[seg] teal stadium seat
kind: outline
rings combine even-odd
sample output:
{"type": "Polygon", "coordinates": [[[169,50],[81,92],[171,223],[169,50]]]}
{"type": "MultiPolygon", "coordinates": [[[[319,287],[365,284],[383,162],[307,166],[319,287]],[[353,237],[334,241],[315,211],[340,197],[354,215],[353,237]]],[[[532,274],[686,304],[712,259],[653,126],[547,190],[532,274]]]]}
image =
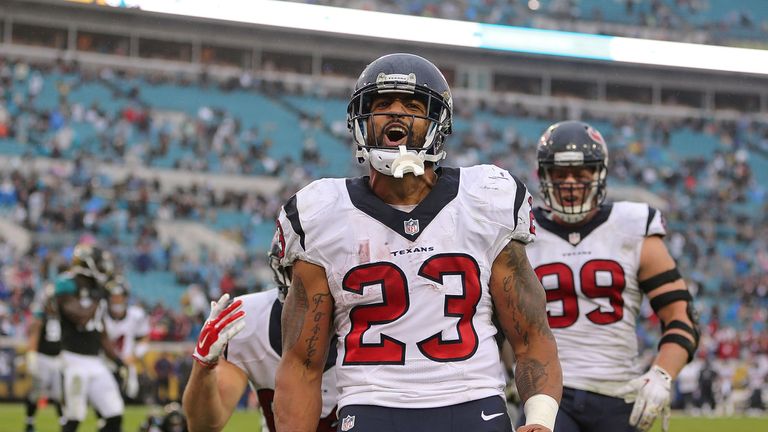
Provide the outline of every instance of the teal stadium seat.
{"type": "Polygon", "coordinates": [[[133,294],[139,298],[150,304],[162,303],[165,307],[178,311],[180,310],[181,298],[186,289],[183,285],[177,284],[173,273],[162,271],[153,271],[141,273],[131,271],[126,273],[126,277],[131,287],[133,294]]]}

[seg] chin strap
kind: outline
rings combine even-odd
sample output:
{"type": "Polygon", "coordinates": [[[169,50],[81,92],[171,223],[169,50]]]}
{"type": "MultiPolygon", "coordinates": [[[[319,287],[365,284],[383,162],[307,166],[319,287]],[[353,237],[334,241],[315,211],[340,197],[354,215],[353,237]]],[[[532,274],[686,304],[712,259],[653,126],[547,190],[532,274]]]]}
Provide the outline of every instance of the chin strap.
{"type": "Polygon", "coordinates": [[[401,145],[399,148],[399,154],[393,161],[391,167],[392,175],[396,178],[403,178],[405,173],[413,173],[416,177],[425,174],[424,164],[424,160],[418,156],[415,152],[411,152],[407,151],[405,146],[401,145]]]}

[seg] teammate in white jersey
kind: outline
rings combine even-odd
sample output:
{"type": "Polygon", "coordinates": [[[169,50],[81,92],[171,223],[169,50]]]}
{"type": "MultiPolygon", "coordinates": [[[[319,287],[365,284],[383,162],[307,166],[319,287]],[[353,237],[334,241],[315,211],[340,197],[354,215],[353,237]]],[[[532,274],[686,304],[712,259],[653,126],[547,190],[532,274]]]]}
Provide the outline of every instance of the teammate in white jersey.
{"type": "MultiPolygon", "coordinates": [[[[275,374],[282,350],[280,317],[286,292],[290,283],[290,269],[280,266],[278,255],[281,249],[274,240],[269,256],[277,288],[236,298],[234,304],[241,304],[240,308],[231,309],[231,314],[237,314],[239,310],[244,311],[243,329],[232,336],[226,346],[222,345],[221,356],[212,364],[209,353],[203,356],[199,351],[195,357],[198,361],[194,366],[183,397],[183,405],[191,432],[215,432],[223,429],[248,383],[256,393],[262,413],[262,431],[276,432],[272,407],[275,385],[275,374]]],[[[316,432],[336,432],[336,415],[335,411],[337,396],[335,372],[332,368],[335,362],[335,355],[327,361],[322,385],[323,403],[316,432]]],[[[214,320],[227,321],[227,314],[222,314],[214,320]]]]}
{"type": "Polygon", "coordinates": [[[121,276],[114,277],[106,284],[106,288],[109,293],[108,300],[108,311],[104,320],[106,334],[117,350],[120,357],[126,366],[126,376],[119,376],[123,396],[129,399],[135,399],[138,395],[139,389],[137,369],[148,350],[150,326],[147,314],[141,306],[134,304],[129,304],[129,288],[126,280],[121,276]]]}
{"type": "Polygon", "coordinates": [[[648,430],[660,414],[664,419],[664,431],[668,420],[671,383],[683,366],[693,358],[698,338],[691,297],[662,239],[666,231],[661,213],[645,204],[625,202],[604,203],[608,154],[606,145],[600,133],[588,124],[576,121],[566,121],[549,126],[538,143],[539,176],[545,207],[534,210],[538,228],[536,242],[527,247],[528,256],[546,291],[549,323],[556,338],[563,369],[564,392],[556,423],[555,432],[604,432],[648,430]],[[638,356],[636,322],[644,293],[663,324],[659,350],[650,370],[644,374],[638,356]]]}
{"type": "Polygon", "coordinates": [[[561,372],[554,340],[546,322],[544,293],[525,255],[525,245],[535,238],[530,209],[530,195],[522,183],[504,170],[488,165],[457,169],[435,167],[445,155],[442,143],[451,130],[452,100],[447,82],[433,63],[412,54],[389,54],[374,61],[362,72],[348,108],[348,123],[358,149],[358,159],[369,164],[370,177],[317,180],[298,192],[285,205],[277,219],[284,264],[293,266],[293,281],[283,309],[283,355],[276,380],[275,411],[279,431],[313,431],[321,408],[320,386],[331,336],[337,340],[336,370],[339,390],[339,430],[359,432],[410,431],[512,431],[503,395],[505,380],[494,336],[498,330],[491,320],[495,313],[518,358],[517,382],[530,422],[519,431],[550,431],[561,392],[561,372]]]}

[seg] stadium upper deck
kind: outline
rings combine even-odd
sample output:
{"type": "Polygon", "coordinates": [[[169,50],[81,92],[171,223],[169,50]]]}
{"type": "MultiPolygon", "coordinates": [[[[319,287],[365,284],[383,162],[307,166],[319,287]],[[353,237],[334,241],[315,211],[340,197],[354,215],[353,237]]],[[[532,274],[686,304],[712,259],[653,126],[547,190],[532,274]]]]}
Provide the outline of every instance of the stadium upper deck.
{"type": "Polygon", "coordinates": [[[748,46],[768,48],[765,41],[768,34],[768,11],[761,0],[720,1],[716,0],[654,0],[650,1],[630,0],[543,0],[509,1],[488,0],[448,1],[426,0],[419,1],[403,0],[382,1],[360,0],[287,0],[297,2],[384,12],[506,25],[574,31],[588,33],[735,46],[748,46]]]}
{"type": "Polygon", "coordinates": [[[307,89],[323,79],[323,87],[346,93],[355,74],[373,57],[393,50],[414,51],[429,55],[444,70],[456,93],[483,100],[490,98],[520,101],[529,106],[550,107],[580,107],[588,105],[590,110],[605,115],[617,113],[681,117],[706,116],[735,118],[742,113],[767,115],[768,111],[768,80],[764,76],[640,65],[480,49],[378,39],[186,17],[128,9],[109,8],[51,0],[9,0],[0,7],[2,45],[0,53],[24,58],[77,59],[84,67],[91,66],[167,72],[195,77],[201,73],[236,76],[244,69],[261,79],[279,78],[281,82],[292,80],[307,89]]]}

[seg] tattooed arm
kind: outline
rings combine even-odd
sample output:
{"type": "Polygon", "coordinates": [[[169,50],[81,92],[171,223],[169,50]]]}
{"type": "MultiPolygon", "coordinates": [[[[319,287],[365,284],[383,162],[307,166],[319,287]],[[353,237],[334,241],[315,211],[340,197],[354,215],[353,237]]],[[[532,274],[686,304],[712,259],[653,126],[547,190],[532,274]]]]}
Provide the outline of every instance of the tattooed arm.
{"type": "Polygon", "coordinates": [[[333,321],[333,299],[327,282],[325,270],[321,267],[302,261],[296,261],[293,266],[292,283],[282,311],[282,356],[276,375],[276,389],[274,401],[274,408],[277,430],[281,432],[308,431],[315,432],[321,414],[322,406],[321,389],[322,377],[327,356],[333,321]]]}
{"type": "Polygon", "coordinates": [[[523,243],[512,240],[494,261],[490,282],[490,290],[494,305],[496,315],[505,334],[514,351],[517,362],[515,373],[515,379],[520,397],[523,402],[535,394],[547,394],[559,402],[562,392],[562,373],[555,341],[547,321],[545,292],[534,272],[528,260],[523,243]]]}

